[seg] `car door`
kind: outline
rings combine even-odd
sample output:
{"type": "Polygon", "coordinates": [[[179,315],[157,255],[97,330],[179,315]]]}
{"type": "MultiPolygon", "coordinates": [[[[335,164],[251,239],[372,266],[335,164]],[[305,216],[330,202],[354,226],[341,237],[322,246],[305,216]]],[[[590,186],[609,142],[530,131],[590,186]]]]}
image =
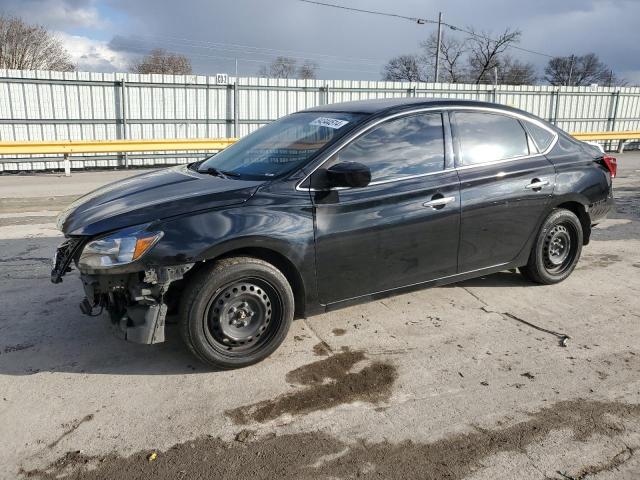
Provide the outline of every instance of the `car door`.
{"type": "Polygon", "coordinates": [[[461,184],[461,239],[458,262],[460,273],[509,263],[517,257],[535,230],[550,201],[555,181],[555,169],[543,154],[539,153],[535,143],[529,137],[519,118],[496,111],[457,111],[451,113],[457,168],[461,184]]]}
{"type": "Polygon", "coordinates": [[[446,156],[446,144],[452,152],[450,141],[445,143],[445,127],[449,134],[449,125],[443,123],[443,115],[438,112],[421,112],[402,116],[384,121],[370,128],[331,157],[318,172],[340,162],[359,162],[369,166],[372,176],[371,183],[366,187],[313,192],[318,291],[321,302],[326,304],[405,286],[456,273],[459,235],[459,183],[450,154],[446,156]]]}

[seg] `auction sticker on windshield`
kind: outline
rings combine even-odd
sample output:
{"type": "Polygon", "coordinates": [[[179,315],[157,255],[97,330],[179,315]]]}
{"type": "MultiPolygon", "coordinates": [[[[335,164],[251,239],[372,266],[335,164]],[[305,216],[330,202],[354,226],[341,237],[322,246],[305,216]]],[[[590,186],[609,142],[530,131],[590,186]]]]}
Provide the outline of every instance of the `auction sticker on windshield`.
{"type": "Polygon", "coordinates": [[[334,129],[338,129],[349,123],[348,121],[344,120],[337,119],[325,117],[319,117],[309,123],[310,125],[317,126],[322,126],[334,129]]]}

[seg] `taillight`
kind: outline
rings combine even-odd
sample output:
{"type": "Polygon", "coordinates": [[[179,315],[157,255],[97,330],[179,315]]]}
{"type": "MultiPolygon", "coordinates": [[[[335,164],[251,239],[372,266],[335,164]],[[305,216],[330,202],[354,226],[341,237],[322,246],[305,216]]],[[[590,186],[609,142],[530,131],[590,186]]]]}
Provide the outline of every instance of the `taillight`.
{"type": "Polygon", "coordinates": [[[615,178],[617,173],[617,160],[614,156],[604,155],[602,159],[605,165],[608,169],[610,171],[611,177],[611,178],[615,178]]]}

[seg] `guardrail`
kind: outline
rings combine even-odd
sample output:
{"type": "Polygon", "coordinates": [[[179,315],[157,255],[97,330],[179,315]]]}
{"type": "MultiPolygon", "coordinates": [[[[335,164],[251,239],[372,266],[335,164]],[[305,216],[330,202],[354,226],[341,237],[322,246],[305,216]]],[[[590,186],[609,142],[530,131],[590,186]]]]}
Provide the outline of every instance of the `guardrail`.
{"type": "Polygon", "coordinates": [[[611,132],[577,132],[571,133],[572,136],[580,140],[585,141],[618,141],[618,152],[621,153],[624,151],[624,143],[629,140],[640,139],[640,131],[615,131],[611,132]]]}
{"type": "Polygon", "coordinates": [[[113,153],[136,152],[163,151],[217,150],[221,150],[234,143],[238,139],[154,139],[152,140],[106,140],[84,141],[4,142],[0,142],[0,155],[33,154],[62,154],[67,155],[81,153],[113,153]]]}
{"type": "MultiPolygon", "coordinates": [[[[100,153],[123,154],[134,152],[168,152],[191,151],[216,151],[221,150],[236,142],[237,138],[222,138],[218,139],[163,139],[141,140],[108,140],[74,141],[12,142],[0,142],[0,155],[23,155],[52,154],[63,155],[65,175],[70,175],[71,163],[68,155],[87,153],[96,154],[100,153]]],[[[633,139],[640,139],[640,131],[621,131],[617,132],[575,132],[570,134],[581,141],[619,141],[619,152],[623,152],[624,142],[633,139]]],[[[36,161],[36,159],[25,158],[16,163],[36,161]]]]}
{"type": "MultiPolygon", "coordinates": [[[[213,151],[220,151],[238,140],[234,138],[226,138],[224,139],[162,139],[140,140],[102,140],[80,141],[53,141],[31,142],[0,142],[0,155],[26,155],[49,154],[63,155],[63,166],[66,176],[70,176],[71,163],[68,155],[88,153],[94,154],[105,153],[119,153],[125,154],[125,166],[129,167],[126,158],[126,153],[137,152],[156,152],[213,151]]],[[[24,158],[15,163],[21,163],[37,161],[37,159],[24,158]]]]}

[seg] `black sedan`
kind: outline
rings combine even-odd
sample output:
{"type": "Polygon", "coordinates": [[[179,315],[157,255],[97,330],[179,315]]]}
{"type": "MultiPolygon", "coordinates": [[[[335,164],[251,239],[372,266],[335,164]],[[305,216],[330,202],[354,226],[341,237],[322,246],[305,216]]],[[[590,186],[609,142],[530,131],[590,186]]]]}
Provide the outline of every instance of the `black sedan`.
{"type": "Polygon", "coordinates": [[[295,113],[273,122],[204,161],[143,174],[103,187],[77,200],[58,219],[67,240],[58,248],[51,280],[58,283],[73,264],[79,269],[86,296],[80,309],[91,316],[104,309],[126,339],[148,345],[165,339],[165,318],[176,318],[185,342],[199,359],[219,368],[236,368],[260,361],[274,351],[284,339],[294,317],[310,315],[411,289],[450,283],[517,267],[532,283],[553,284],[566,279],[574,269],[593,226],[611,210],[616,159],[525,112],[494,104],[457,100],[391,99],[328,105],[295,113]]]}

